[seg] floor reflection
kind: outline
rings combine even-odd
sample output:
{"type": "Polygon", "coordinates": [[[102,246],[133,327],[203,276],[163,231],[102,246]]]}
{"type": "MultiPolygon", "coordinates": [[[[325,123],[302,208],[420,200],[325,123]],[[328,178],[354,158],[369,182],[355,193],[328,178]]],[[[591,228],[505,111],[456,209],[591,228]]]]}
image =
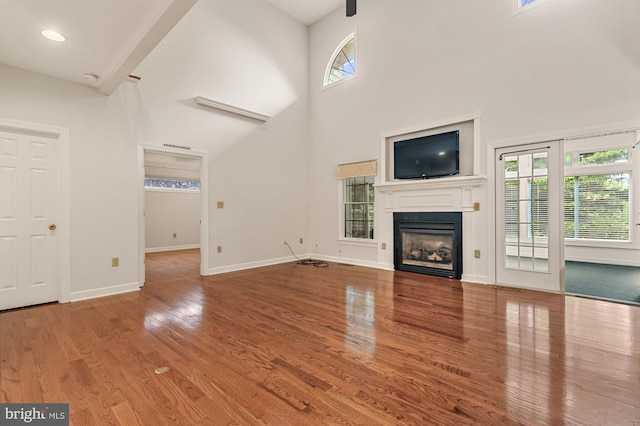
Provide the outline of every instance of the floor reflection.
{"type": "Polygon", "coordinates": [[[375,312],[375,295],[373,291],[369,290],[364,290],[353,286],[347,285],[345,289],[345,317],[346,321],[345,340],[345,346],[346,350],[356,355],[373,358],[376,346],[375,312]]]}
{"type": "Polygon", "coordinates": [[[552,372],[550,358],[551,354],[550,337],[549,308],[545,306],[522,303],[507,299],[505,307],[506,350],[505,355],[505,395],[508,412],[516,413],[521,409],[524,398],[536,401],[542,418],[546,418],[558,408],[553,406],[557,398],[563,399],[562,393],[558,394],[556,385],[562,386],[564,382],[563,377],[559,375],[561,370],[557,368],[552,372]]]}
{"type": "Polygon", "coordinates": [[[181,299],[163,300],[164,305],[161,310],[156,306],[147,306],[144,323],[145,329],[155,328],[159,326],[174,325],[186,330],[196,330],[200,328],[205,304],[203,302],[203,291],[201,286],[196,286],[184,291],[181,299]]]}

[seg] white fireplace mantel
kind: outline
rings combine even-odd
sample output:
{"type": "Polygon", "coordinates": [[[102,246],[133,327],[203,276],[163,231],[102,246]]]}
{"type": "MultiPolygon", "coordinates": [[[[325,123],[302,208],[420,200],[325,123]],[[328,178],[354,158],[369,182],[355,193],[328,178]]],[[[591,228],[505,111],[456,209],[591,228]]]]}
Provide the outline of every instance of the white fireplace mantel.
{"type": "Polygon", "coordinates": [[[486,176],[461,176],[430,179],[384,182],[377,184],[374,187],[384,193],[391,193],[399,191],[422,191],[448,189],[467,189],[484,186],[486,180],[486,176]]]}
{"type": "MultiPolygon", "coordinates": [[[[462,212],[462,279],[471,282],[486,282],[485,274],[478,274],[474,256],[474,250],[486,250],[486,237],[484,233],[486,217],[485,212],[486,208],[479,209],[486,199],[487,180],[486,176],[476,175],[439,178],[424,180],[390,181],[375,184],[376,191],[382,196],[376,200],[381,208],[378,225],[380,231],[378,235],[381,241],[394,241],[393,217],[394,213],[415,212],[462,212]]],[[[390,250],[379,250],[381,262],[393,269],[393,244],[390,250]]]]}
{"type": "Polygon", "coordinates": [[[424,125],[381,134],[381,154],[379,164],[378,183],[374,185],[376,192],[376,206],[379,213],[376,217],[376,238],[387,245],[391,241],[391,250],[384,248],[378,248],[378,262],[393,270],[394,236],[393,214],[397,213],[414,212],[462,212],[462,280],[473,282],[488,282],[484,268],[486,261],[480,262],[474,253],[487,253],[488,248],[487,222],[488,218],[487,200],[488,184],[487,176],[478,173],[486,172],[486,155],[480,139],[480,113],[475,113],[424,125]],[[393,145],[396,141],[458,129],[460,133],[460,175],[429,179],[409,180],[395,180],[393,166],[393,145]]]}
{"type": "Polygon", "coordinates": [[[457,211],[470,212],[474,211],[474,203],[478,201],[476,192],[486,184],[486,176],[473,176],[460,176],[423,180],[395,181],[376,184],[375,188],[383,194],[383,204],[386,212],[413,211],[417,212],[424,211],[457,211]]]}

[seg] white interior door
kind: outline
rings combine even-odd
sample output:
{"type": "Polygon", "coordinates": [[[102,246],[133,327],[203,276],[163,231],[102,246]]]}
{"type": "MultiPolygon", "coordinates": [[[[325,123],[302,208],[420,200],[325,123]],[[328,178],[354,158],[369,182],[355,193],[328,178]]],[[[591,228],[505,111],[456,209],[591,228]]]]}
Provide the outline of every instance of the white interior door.
{"type": "Polygon", "coordinates": [[[0,131],[0,310],[32,305],[59,300],[61,292],[58,280],[58,239],[56,235],[59,187],[58,160],[58,142],[57,138],[0,131]]]}
{"type": "Polygon", "coordinates": [[[552,291],[564,291],[564,263],[562,181],[562,144],[559,140],[550,143],[536,144],[500,149],[496,151],[496,279],[497,283],[511,286],[552,291]]]}

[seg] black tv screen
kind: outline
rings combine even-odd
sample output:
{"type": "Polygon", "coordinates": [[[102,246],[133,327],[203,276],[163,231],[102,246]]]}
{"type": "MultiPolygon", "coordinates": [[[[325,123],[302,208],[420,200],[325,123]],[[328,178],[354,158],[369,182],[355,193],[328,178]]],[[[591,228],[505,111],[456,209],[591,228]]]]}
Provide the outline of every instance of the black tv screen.
{"type": "Polygon", "coordinates": [[[459,173],[459,130],[450,132],[426,136],[394,142],[394,179],[426,179],[436,177],[455,175],[459,173]]]}

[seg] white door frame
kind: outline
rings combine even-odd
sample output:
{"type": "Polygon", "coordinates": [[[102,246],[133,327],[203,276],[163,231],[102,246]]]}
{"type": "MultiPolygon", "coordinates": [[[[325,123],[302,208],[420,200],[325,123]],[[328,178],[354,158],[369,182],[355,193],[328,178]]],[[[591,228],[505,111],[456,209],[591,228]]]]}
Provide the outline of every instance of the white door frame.
{"type": "Polygon", "coordinates": [[[59,288],[59,302],[65,303],[70,301],[71,288],[70,277],[71,266],[70,245],[70,158],[69,129],[65,128],[3,118],[0,118],[0,130],[10,132],[43,136],[56,139],[58,143],[57,149],[58,171],[58,200],[56,230],[58,245],[58,275],[57,280],[59,288]]]}
{"type": "Polygon", "coordinates": [[[494,226],[496,239],[494,245],[495,249],[494,256],[494,282],[499,284],[517,287],[530,288],[543,291],[564,292],[564,244],[563,221],[563,179],[564,175],[563,162],[563,139],[538,142],[530,142],[525,145],[511,145],[494,148],[493,155],[494,171],[499,163],[495,159],[500,153],[536,150],[545,150],[549,152],[548,172],[549,176],[549,238],[549,262],[548,281],[541,279],[543,273],[520,271],[514,270],[511,281],[515,280],[515,276],[519,273],[523,275],[515,282],[508,282],[498,283],[498,269],[501,268],[503,236],[504,231],[499,219],[504,216],[504,205],[499,205],[498,186],[502,179],[495,170],[492,190],[495,201],[494,214],[496,221],[494,226]],[[556,186],[552,188],[551,181],[553,177],[557,178],[556,186]],[[537,274],[538,278],[534,278],[537,274]]]}
{"type": "Polygon", "coordinates": [[[146,251],[145,218],[145,190],[144,185],[145,173],[144,160],[146,152],[154,153],[173,154],[198,158],[201,160],[200,179],[201,184],[200,193],[200,200],[201,206],[200,219],[201,223],[200,230],[200,275],[203,276],[209,275],[209,201],[208,178],[208,158],[206,153],[197,151],[188,151],[155,145],[139,144],[139,151],[138,155],[139,169],[138,179],[139,185],[139,202],[138,206],[139,214],[138,224],[139,232],[139,263],[138,272],[139,283],[142,288],[145,282],[145,255],[146,251]]]}

